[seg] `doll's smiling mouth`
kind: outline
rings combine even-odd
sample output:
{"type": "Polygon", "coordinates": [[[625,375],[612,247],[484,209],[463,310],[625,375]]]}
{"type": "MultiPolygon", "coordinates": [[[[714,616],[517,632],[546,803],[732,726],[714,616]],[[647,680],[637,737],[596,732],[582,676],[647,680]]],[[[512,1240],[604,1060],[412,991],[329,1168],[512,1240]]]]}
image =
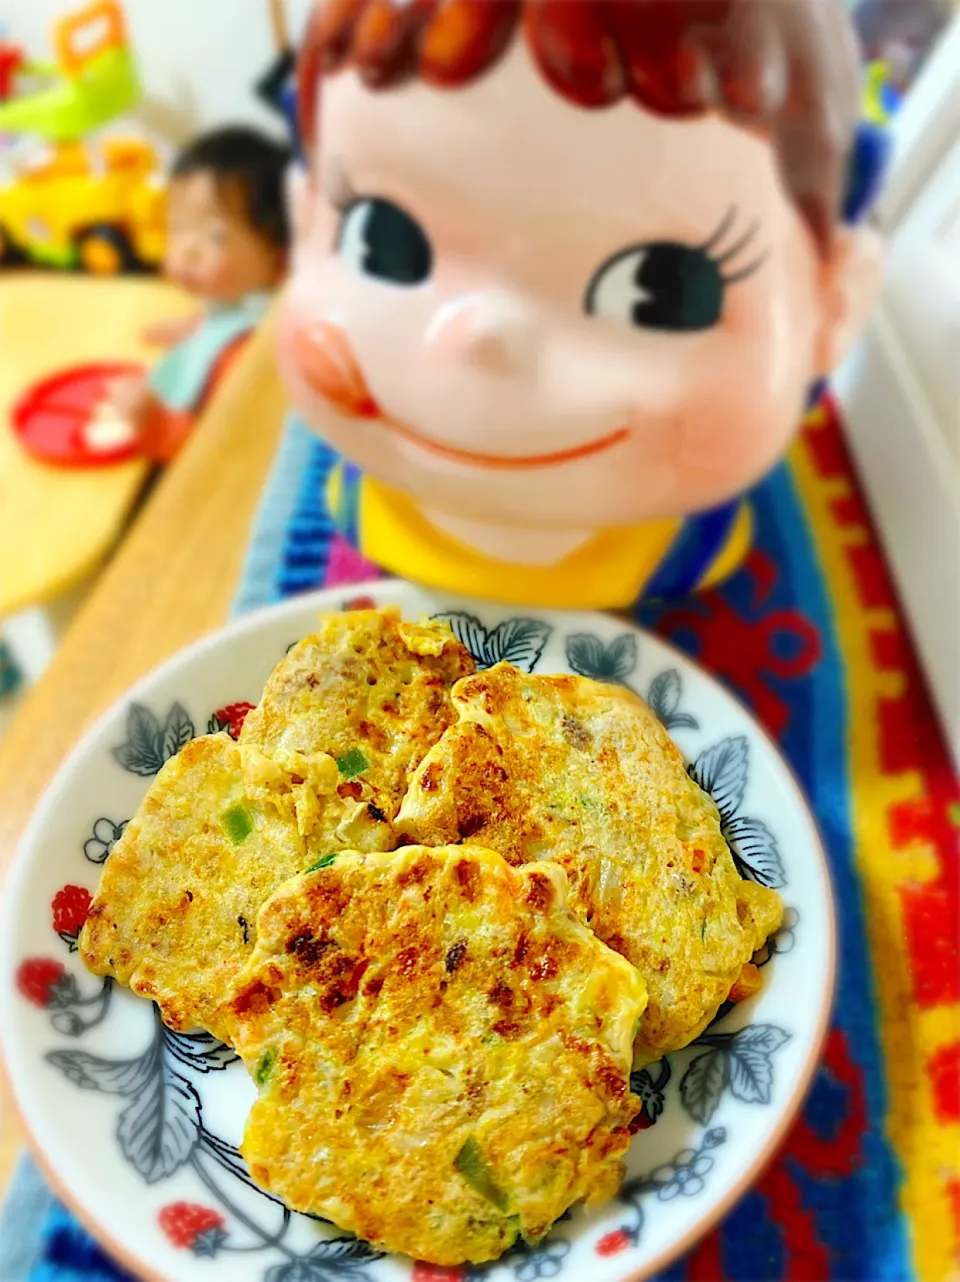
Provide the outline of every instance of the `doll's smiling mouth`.
{"type": "Polygon", "coordinates": [[[594,456],[618,445],[629,436],[630,428],[623,426],[592,440],[560,450],[528,455],[499,455],[463,449],[439,442],[418,432],[384,412],[371,391],[347,338],[340,327],[329,321],[321,320],[292,330],[293,357],[300,374],[309,388],[346,416],[378,424],[407,442],[439,457],[478,468],[508,471],[535,469],[561,465],[594,456]]]}
{"type": "Polygon", "coordinates": [[[380,413],[376,421],[406,440],[438,456],[477,467],[496,470],[522,470],[560,465],[593,456],[619,444],[629,435],[629,428],[620,428],[600,438],[563,450],[540,454],[519,456],[495,455],[459,449],[439,443],[416,432],[380,413]]]}

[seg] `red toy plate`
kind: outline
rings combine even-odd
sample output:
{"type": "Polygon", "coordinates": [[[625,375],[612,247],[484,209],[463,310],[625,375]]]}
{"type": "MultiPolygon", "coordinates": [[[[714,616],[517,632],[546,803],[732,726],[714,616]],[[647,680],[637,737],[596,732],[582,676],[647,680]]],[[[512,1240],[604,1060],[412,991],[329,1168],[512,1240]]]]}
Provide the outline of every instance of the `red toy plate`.
{"type": "Polygon", "coordinates": [[[14,406],[11,418],[13,430],[25,450],[34,457],[48,463],[65,467],[99,467],[124,461],[137,455],[136,442],[131,440],[108,450],[97,450],[90,447],[84,438],[84,428],[91,422],[96,408],[105,398],[111,383],[120,378],[144,373],[144,368],[136,363],[87,363],[60,371],[29,388],[14,406]]]}

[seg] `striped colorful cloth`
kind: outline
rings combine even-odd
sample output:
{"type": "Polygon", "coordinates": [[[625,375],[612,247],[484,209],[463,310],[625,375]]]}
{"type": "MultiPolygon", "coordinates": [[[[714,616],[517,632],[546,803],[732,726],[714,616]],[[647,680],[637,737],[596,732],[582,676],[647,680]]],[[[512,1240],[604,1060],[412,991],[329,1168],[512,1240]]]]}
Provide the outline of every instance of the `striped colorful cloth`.
{"type": "MultiPolygon", "coordinates": [[[[811,413],[791,458],[755,492],[756,541],[746,565],[723,589],[679,603],[645,605],[638,620],[683,648],[740,695],[774,734],[810,796],[831,861],[838,901],[841,967],[834,1021],[812,1092],[777,1160],[717,1231],[662,1276],[663,1282],[910,1282],[960,1279],[960,794],[833,409],[825,402],[811,413]]],[[[290,425],[256,525],[237,608],[243,611],[322,584],[358,582],[376,572],[340,540],[316,502],[333,456],[303,429],[290,425]]],[[[18,1181],[0,1238],[0,1282],[113,1282],[126,1276],[112,1266],[27,1170],[18,1181]],[[12,1271],[11,1243],[20,1238],[18,1271],[12,1271]],[[42,1222],[24,1248],[24,1224],[42,1222]]]]}

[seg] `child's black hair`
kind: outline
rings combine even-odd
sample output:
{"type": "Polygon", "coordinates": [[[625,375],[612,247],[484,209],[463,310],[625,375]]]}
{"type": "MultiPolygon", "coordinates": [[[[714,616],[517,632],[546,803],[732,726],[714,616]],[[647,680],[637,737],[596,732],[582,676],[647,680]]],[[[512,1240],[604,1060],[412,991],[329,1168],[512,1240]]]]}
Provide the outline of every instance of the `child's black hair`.
{"type": "Polygon", "coordinates": [[[286,249],[290,242],[290,228],[286,207],[284,177],[293,155],[286,147],[254,129],[246,126],[228,126],[203,134],[187,146],[178,156],[171,171],[174,179],[202,172],[210,172],[218,186],[231,186],[240,192],[250,224],[276,247],[286,249]]]}

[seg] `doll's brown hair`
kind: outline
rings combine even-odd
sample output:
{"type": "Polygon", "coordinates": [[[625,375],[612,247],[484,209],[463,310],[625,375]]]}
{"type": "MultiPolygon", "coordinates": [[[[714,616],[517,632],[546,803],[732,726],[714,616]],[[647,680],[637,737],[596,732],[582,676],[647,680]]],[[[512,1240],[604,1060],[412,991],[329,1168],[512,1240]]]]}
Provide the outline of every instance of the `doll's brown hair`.
{"type": "Polygon", "coordinates": [[[492,68],[520,33],[543,78],[563,97],[585,108],[604,108],[628,96],[651,112],[669,116],[695,116],[715,111],[739,125],[762,132],[774,146],[785,186],[822,249],[828,247],[840,220],[848,163],[859,113],[859,79],[853,31],[839,0],[318,0],[310,22],[300,64],[300,111],[303,136],[309,148],[315,134],[319,78],[352,66],[370,88],[386,89],[416,78],[444,90],[467,85],[492,68]]]}

